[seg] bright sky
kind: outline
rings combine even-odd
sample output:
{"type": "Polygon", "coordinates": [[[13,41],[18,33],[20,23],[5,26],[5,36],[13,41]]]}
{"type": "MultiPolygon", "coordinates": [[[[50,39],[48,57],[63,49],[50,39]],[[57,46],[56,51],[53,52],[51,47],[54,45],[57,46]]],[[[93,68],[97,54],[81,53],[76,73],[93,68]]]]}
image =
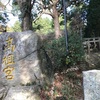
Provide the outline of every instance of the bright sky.
{"type": "MultiPolygon", "coordinates": [[[[18,16],[16,16],[16,17],[9,13],[8,13],[10,21],[9,21],[7,25],[9,26],[13,26],[16,21],[18,20],[18,16]]],[[[11,6],[12,2],[12,0],[10,0],[10,4],[7,5],[7,11],[10,12],[11,12],[12,8],[11,6]]],[[[0,0],[5,6],[7,4],[9,0],[0,0]]]]}

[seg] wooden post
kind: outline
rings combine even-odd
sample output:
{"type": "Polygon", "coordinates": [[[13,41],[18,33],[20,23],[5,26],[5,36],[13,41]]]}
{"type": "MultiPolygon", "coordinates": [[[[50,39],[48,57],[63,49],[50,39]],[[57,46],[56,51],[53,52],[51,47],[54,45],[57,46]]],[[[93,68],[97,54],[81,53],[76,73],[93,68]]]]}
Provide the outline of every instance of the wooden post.
{"type": "Polygon", "coordinates": [[[99,51],[100,49],[100,36],[99,38],[99,51]]]}
{"type": "Polygon", "coordinates": [[[87,43],[88,49],[88,54],[90,54],[90,44],[88,39],[87,43]]]}

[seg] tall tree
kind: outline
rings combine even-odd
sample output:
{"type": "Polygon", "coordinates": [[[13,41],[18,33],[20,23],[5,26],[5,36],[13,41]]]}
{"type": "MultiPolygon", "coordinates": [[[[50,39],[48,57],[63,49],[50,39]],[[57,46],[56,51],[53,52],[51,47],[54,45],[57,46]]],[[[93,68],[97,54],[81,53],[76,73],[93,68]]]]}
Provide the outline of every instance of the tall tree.
{"type": "Polygon", "coordinates": [[[32,11],[31,13],[33,6],[33,5],[35,1],[36,0],[13,0],[13,4],[18,4],[20,8],[21,13],[21,17],[22,25],[21,23],[22,29],[22,31],[28,30],[32,30],[32,11]]]}
{"type": "Polygon", "coordinates": [[[86,34],[88,37],[92,36],[96,37],[94,36],[100,36],[100,0],[90,0],[90,1],[87,12],[87,21],[86,34]]]}
{"type": "Polygon", "coordinates": [[[59,37],[61,33],[60,30],[59,18],[60,12],[59,14],[58,10],[61,11],[62,9],[61,0],[39,0],[41,1],[37,0],[36,2],[37,4],[38,2],[40,9],[41,7],[40,12],[42,12],[42,14],[46,14],[50,15],[53,19],[54,24],[55,36],[57,39],[59,37]],[[58,9],[57,10],[57,8],[58,8],[58,9]]]}
{"type": "MultiPolygon", "coordinates": [[[[46,14],[50,15],[53,19],[55,32],[55,37],[57,38],[61,35],[60,28],[59,20],[59,16],[63,14],[63,5],[62,0],[42,0],[38,1],[40,0],[35,1],[39,4],[41,9],[40,8],[40,12],[42,12],[42,14],[46,14]]],[[[67,12],[67,8],[70,7],[70,9],[72,5],[75,9],[75,6],[79,6],[82,2],[85,2],[82,0],[65,0],[66,10],[66,14],[67,12]]]]}
{"type": "Polygon", "coordinates": [[[75,33],[81,34],[82,36],[82,30],[84,27],[84,20],[86,19],[86,15],[85,8],[84,8],[86,4],[84,3],[86,2],[81,2],[76,6],[73,5],[71,8],[71,10],[68,14],[68,18],[70,22],[69,27],[70,25],[69,30],[74,32],[75,33]]]}
{"type": "MultiPolygon", "coordinates": [[[[50,15],[53,19],[54,24],[55,36],[57,39],[61,34],[60,30],[59,17],[62,13],[63,15],[63,7],[62,0],[14,0],[16,5],[17,4],[18,4],[20,8],[22,21],[22,30],[27,30],[32,29],[32,18],[34,18],[37,13],[39,15],[46,14],[50,15]],[[33,7],[34,2],[35,4],[33,7]],[[33,14],[34,16],[31,15],[33,14]]],[[[66,10],[67,12],[67,7],[74,5],[76,5],[80,3],[80,2],[84,0],[65,0],[66,2],[65,1],[66,5],[66,10]]]]}
{"type": "Polygon", "coordinates": [[[63,7],[59,7],[61,6],[61,3],[60,4],[59,6],[59,2],[62,2],[60,1],[62,0],[58,1],[60,0],[13,0],[13,4],[18,4],[20,8],[22,21],[22,31],[27,30],[31,30],[32,28],[32,11],[33,11],[33,15],[35,16],[34,14],[41,14],[39,13],[43,14],[44,14],[44,13],[49,15],[52,16],[53,20],[54,18],[55,33],[56,38],[58,38],[60,34],[60,30],[59,19],[60,12],[59,14],[58,11],[59,10],[63,7]],[[34,9],[38,9],[36,10],[32,10],[33,7],[33,5],[34,5],[34,9]],[[59,9],[57,9],[58,7],[59,9]],[[35,6],[34,4],[35,3],[35,6]]]}

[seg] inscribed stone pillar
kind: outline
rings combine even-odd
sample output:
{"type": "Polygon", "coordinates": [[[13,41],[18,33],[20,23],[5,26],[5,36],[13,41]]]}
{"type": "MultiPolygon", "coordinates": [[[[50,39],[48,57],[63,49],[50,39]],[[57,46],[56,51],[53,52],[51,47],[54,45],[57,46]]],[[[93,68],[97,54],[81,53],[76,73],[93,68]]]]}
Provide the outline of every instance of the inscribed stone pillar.
{"type": "Polygon", "coordinates": [[[37,35],[32,31],[26,31],[24,32],[6,33],[1,34],[0,37],[0,74],[0,100],[40,100],[39,95],[37,95],[36,91],[38,91],[39,86],[43,84],[46,77],[45,71],[48,72],[46,68],[43,66],[47,66],[45,64],[41,64],[44,62],[42,62],[44,58],[41,58],[40,54],[41,48],[41,44],[39,39],[37,35]],[[1,99],[2,98],[4,99],[1,99]]]}
{"type": "Polygon", "coordinates": [[[100,100],[100,70],[90,70],[88,71],[83,71],[83,79],[84,93],[84,100],[100,100]]]}

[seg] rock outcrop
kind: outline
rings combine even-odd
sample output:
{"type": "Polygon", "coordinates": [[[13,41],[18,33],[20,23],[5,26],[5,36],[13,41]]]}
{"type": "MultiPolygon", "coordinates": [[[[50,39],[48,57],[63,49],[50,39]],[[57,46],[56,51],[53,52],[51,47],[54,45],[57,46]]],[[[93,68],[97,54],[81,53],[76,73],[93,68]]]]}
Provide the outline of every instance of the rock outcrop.
{"type": "Polygon", "coordinates": [[[1,98],[3,97],[4,100],[40,100],[35,91],[37,91],[40,85],[41,85],[47,80],[49,81],[51,74],[52,76],[52,71],[49,75],[49,78],[47,78],[47,74],[49,70],[47,70],[44,58],[44,57],[40,55],[44,53],[41,53],[42,47],[39,37],[32,31],[24,31],[26,32],[12,33],[4,33],[0,35],[0,65],[1,69],[0,74],[0,85],[3,85],[4,87],[5,88],[1,91],[5,90],[4,94],[0,94],[1,98]],[[7,94],[4,96],[5,92],[7,94]]]}

